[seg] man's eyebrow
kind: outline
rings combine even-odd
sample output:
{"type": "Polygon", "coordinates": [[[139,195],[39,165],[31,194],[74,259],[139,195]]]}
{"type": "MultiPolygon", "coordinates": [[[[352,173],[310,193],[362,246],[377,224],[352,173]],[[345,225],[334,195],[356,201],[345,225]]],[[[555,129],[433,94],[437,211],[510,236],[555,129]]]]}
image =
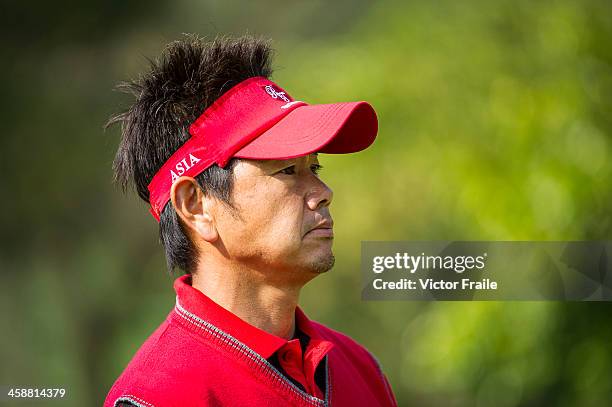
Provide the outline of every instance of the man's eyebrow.
{"type": "MultiPolygon", "coordinates": [[[[263,164],[264,168],[273,168],[285,165],[295,165],[297,161],[300,157],[296,157],[294,158],[283,160],[273,160],[275,159],[267,160],[260,160],[263,164]]],[[[314,158],[318,158],[318,153],[312,153],[308,154],[316,157],[314,158]]]]}

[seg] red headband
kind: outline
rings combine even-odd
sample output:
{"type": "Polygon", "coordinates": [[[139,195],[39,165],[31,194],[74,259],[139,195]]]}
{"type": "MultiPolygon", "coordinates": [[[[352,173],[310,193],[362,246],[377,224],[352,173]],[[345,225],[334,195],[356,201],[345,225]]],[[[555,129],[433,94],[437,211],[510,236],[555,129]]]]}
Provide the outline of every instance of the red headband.
{"type": "Polygon", "coordinates": [[[256,159],[288,159],[319,151],[329,153],[344,153],[360,151],[370,145],[376,136],[377,128],[376,114],[371,106],[365,102],[340,103],[325,105],[309,105],[301,101],[295,101],[280,87],[264,77],[254,77],[243,81],[231,88],[212,104],[188,129],[191,136],[160,168],[149,185],[151,212],[158,222],[163,208],[170,199],[170,190],[175,180],[182,176],[195,177],[214,164],[224,167],[232,157],[256,159]]]}

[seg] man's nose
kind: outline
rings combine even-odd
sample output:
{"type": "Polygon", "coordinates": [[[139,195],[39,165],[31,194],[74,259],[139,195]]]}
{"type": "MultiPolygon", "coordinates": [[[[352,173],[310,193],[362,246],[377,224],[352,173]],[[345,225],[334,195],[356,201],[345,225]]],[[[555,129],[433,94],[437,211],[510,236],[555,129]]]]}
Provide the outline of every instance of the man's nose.
{"type": "Polygon", "coordinates": [[[314,211],[323,207],[326,207],[330,205],[333,197],[333,192],[324,182],[317,178],[315,178],[316,182],[312,185],[306,198],[306,201],[309,209],[314,211]]]}

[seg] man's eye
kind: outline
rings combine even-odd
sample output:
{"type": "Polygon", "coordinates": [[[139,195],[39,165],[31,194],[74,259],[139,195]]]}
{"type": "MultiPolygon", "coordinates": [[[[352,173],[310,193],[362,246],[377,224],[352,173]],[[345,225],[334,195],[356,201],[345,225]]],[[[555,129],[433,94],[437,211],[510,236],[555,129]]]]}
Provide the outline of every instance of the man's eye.
{"type": "MultiPolygon", "coordinates": [[[[292,175],[296,174],[295,167],[295,165],[288,167],[277,172],[280,173],[288,175],[292,175]]],[[[318,175],[320,171],[323,167],[319,164],[313,164],[310,166],[310,170],[316,175],[318,175]]]]}
{"type": "Polygon", "coordinates": [[[279,173],[290,175],[296,174],[295,173],[295,166],[292,166],[285,168],[279,171],[279,173]]]}

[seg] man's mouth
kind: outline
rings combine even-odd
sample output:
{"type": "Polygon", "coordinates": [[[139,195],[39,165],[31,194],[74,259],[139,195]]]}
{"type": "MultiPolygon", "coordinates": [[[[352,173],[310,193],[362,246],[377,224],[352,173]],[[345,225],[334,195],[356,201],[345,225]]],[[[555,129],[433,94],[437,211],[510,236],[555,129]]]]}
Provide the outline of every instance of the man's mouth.
{"type": "Polygon", "coordinates": [[[304,236],[316,237],[320,237],[333,238],[333,221],[329,218],[327,218],[309,231],[304,236]]]}

